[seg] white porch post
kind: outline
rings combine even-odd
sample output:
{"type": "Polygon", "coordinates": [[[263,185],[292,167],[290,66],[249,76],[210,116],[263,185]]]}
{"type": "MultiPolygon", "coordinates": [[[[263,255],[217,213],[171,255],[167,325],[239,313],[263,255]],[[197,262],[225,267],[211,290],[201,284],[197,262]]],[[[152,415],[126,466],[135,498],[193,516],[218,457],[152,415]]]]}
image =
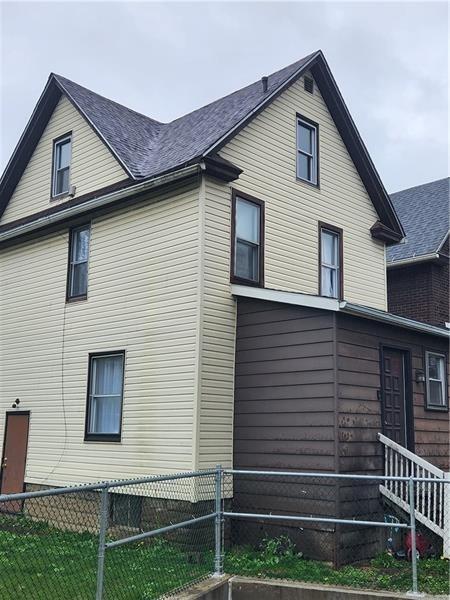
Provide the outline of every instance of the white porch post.
{"type": "Polygon", "coordinates": [[[443,528],[444,532],[443,539],[443,557],[449,559],[450,559],[450,473],[448,472],[444,474],[444,478],[448,482],[443,484],[444,485],[443,502],[444,500],[443,519],[443,528]]]}

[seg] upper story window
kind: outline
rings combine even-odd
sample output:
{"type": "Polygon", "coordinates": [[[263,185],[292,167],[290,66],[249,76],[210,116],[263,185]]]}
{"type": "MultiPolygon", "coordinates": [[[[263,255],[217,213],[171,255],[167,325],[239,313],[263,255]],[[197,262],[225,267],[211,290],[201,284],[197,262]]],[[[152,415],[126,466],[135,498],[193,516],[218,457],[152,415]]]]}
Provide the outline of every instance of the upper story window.
{"type": "Polygon", "coordinates": [[[253,285],[263,285],[263,263],[264,251],[263,247],[264,227],[264,204],[259,200],[238,192],[233,192],[233,209],[232,270],[232,280],[253,285]]]}
{"type": "Polygon", "coordinates": [[[319,224],[319,261],[320,295],[339,299],[343,298],[343,265],[342,230],[333,226],[323,224],[319,224]]]}
{"type": "Polygon", "coordinates": [[[310,183],[316,185],[318,184],[318,125],[307,120],[303,117],[297,116],[297,177],[302,180],[310,183]]]}
{"type": "Polygon", "coordinates": [[[58,196],[69,192],[70,182],[71,145],[72,136],[69,134],[54,141],[53,152],[53,165],[52,188],[52,197],[58,196]]]}
{"type": "Polygon", "coordinates": [[[119,441],[121,434],[121,422],[123,395],[124,365],[124,351],[101,354],[91,354],[89,359],[88,391],[85,440],[108,441],[119,441]]]}
{"type": "Polygon", "coordinates": [[[447,409],[448,405],[447,399],[446,376],[446,358],[444,354],[442,354],[426,351],[426,389],[427,407],[435,409],[447,409]]]}
{"type": "Polygon", "coordinates": [[[67,282],[67,300],[80,299],[87,299],[88,275],[89,247],[90,243],[90,225],[88,224],[74,228],[70,231],[68,275],[67,282]]]}

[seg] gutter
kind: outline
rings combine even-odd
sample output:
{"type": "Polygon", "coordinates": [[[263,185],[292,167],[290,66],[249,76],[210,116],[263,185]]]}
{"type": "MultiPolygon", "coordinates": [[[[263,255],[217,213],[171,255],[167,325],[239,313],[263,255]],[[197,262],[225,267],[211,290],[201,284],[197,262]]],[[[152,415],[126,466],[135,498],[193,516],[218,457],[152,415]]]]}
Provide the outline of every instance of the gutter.
{"type": "Polygon", "coordinates": [[[201,164],[195,164],[161,176],[103,195],[95,197],[81,204],[69,207],[54,214],[41,217],[32,222],[17,226],[0,234],[0,242],[25,234],[32,232],[42,227],[57,223],[107,205],[114,203],[131,195],[140,194],[176,181],[181,180],[201,172],[202,168],[201,164]]]}
{"type": "Polygon", "coordinates": [[[391,261],[387,263],[387,269],[393,268],[399,266],[406,266],[411,264],[415,264],[425,262],[437,260],[440,258],[440,254],[436,252],[432,253],[421,255],[413,257],[391,261]]]}
{"type": "Polygon", "coordinates": [[[339,311],[345,314],[361,317],[408,329],[417,331],[450,339],[450,332],[446,329],[431,325],[393,314],[388,312],[382,311],[365,306],[353,304],[346,301],[342,301],[339,306],[339,311]]]}

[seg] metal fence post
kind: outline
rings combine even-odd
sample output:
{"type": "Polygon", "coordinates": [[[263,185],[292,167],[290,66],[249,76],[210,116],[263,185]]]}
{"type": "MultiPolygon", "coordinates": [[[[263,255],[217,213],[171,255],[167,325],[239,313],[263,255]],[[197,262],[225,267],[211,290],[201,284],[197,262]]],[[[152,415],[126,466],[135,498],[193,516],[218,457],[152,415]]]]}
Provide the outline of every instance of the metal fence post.
{"type": "Polygon", "coordinates": [[[215,549],[214,576],[219,577],[223,575],[222,554],[222,523],[223,517],[222,512],[222,490],[223,472],[221,464],[216,466],[215,481],[215,511],[216,515],[215,520],[215,549]]]}
{"type": "Polygon", "coordinates": [[[109,501],[109,492],[108,487],[104,487],[101,492],[101,503],[100,510],[99,531],[98,557],[97,566],[97,577],[96,600],[102,600],[103,596],[104,580],[104,572],[105,552],[106,536],[108,525],[109,501]]]}
{"type": "Polygon", "coordinates": [[[412,590],[407,594],[410,595],[419,596],[418,587],[417,564],[416,534],[415,504],[414,497],[414,480],[412,476],[408,482],[408,493],[410,516],[411,553],[412,579],[412,590]]]}

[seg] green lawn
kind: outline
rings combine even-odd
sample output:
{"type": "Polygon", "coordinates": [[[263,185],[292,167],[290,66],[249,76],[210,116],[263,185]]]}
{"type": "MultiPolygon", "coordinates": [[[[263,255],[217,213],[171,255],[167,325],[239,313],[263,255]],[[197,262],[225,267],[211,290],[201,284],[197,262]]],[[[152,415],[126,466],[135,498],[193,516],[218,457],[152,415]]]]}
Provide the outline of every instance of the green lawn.
{"type": "MultiPolygon", "coordinates": [[[[95,582],[97,563],[97,537],[89,533],[62,532],[41,523],[2,517],[0,521],[0,600],[60,600],[64,598],[72,600],[90,600],[95,598],[95,582]]],[[[288,539],[267,540],[260,550],[242,547],[227,551],[225,561],[225,572],[234,574],[259,577],[287,579],[364,588],[405,591],[411,588],[410,564],[385,555],[379,557],[366,567],[345,567],[335,570],[323,563],[304,559],[296,554],[288,539]]],[[[183,551],[180,547],[161,538],[150,542],[123,546],[107,551],[105,567],[105,598],[109,600],[150,600],[208,575],[213,569],[213,551],[195,553],[183,551]]],[[[419,562],[419,590],[436,594],[446,594],[449,590],[449,579],[448,561],[429,559],[419,562]]]]}
{"type": "MultiPolygon", "coordinates": [[[[22,527],[14,526],[0,532],[0,600],[36,599],[43,600],[91,600],[95,598],[97,561],[97,537],[89,533],[62,532],[42,524],[33,523],[32,528],[23,526],[22,520],[22,527]]],[[[113,600],[149,600],[158,598],[163,594],[209,575],[213,569],[213,552],[188,553],[162,539],[158,539],[151,542],[126,545],[106,551],[105,568],[105,598],[113,600]]],[[[4,527],[5,520],[1,520],[0,527],[4,527]]]]}
{"type": "MultiPolygon", "coordinates": [[[[407,591],[412,588],[411,563],[395,559],[386,553],[374,558],[368,566],[346,566],[339,569],[335,569],[323,562],[304,559],[296,553],[288,538],[266,540],[258,551],[248,547],[236,548],[228,554],[225,563],[226,572],[252,577],[284,579],[341,586],[396,591],[407,591]]],[[[450,593],[449,576],[449,561],[438,559],[425,559],[418,562],[419,588],[421,592],[446,595],[450,593]]]]}

